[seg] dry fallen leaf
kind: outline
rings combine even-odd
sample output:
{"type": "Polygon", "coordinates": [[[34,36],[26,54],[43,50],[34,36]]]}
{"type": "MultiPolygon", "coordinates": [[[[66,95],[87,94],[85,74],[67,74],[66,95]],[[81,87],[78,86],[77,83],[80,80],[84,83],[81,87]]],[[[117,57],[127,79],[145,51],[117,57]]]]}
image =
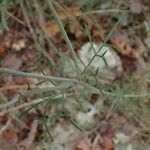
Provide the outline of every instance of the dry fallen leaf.
{"type": "Polygon", "coordinates": [[[79,9],[81,8],[75,7],[66,7],[66,9],[68,12],[69,13],[72,15],[77,15],[83,12],[79,9]]]}
{"type": "Polygon", "coordinates": [[[77,143],[77,145],[75,147],[76,150],[91,150],[92,148],[92,144],[89,138],[84,138],[86,139],[83,139],[77,143]]]}
{"type": "Polygon", "coordinates": [[[12,131],[7,131],[3,132],[3,133],[0,137],[0,148],[3,148],[1,147],[6,148],[12,148],[12,147],[17,145],[18,141],[18,138],[17,133],[16,133],[12,131]]]}
{"type": "Polygon", "coordinates": [[[49,37],[56,35],[59,31],[60,33],[60,30],[57,24],[53,21],[48,21],[50,22],[47,22],[44,28],[43,28],[46,35],[51,36],[49,37]]]}
{"type": "Polygon", "coordinates": [[[2,55],[6,50],[3,46],[0,45],[0,55],[2,55]]]}
{"type": "MultiPolygon", "coordinates": [[[[59,32],[60,32],[60,30],[56,22],[52,20],[50,21],[48,21],[45,25],[43,29],[46,35],[50,36],[51,37],[55,35],[59,32]]],[[[57,12],[61,20],[63,21],[69,17],[67,14],[75,16],[76,14],[81,13],[80,9],[76,7],[65,7],[66,13],[65,13],[61,10],[57,8],[57,12]]]]}
{"type": "Polygon", "coordinates": [[[71,24],[70,22],[67,27],[69,27],[66,29],[70,30],[68,31],[76,37],[74,38],[80,39],[78,38],[83,39],[85,35],[81,29],[76,26],[71,24]]]}
{"type": "Polygon", "coordinates": [[[123,41],[115,39],[113,40],[112,38],[111,43],[118,47],[121,51],[119,51],[123,54],[127,55],[131,54],[134,50],[133,48],[125,44],[123,41]]]}
{"type": "Polygon", "coordinates": [[[102,144],[102,145],[105,149],[106,150],[113,150],[114,148],[114,144],[112,139],[108,138],[104,138],[102,144]]]}
{"type": "Polygon", "coordinates": [[[93,37],[96,42],[98,42],[102,40],[103,39],[104,39],[106,31],[107,30],[95,30],[97,29],[93,30],[93,37]]]}

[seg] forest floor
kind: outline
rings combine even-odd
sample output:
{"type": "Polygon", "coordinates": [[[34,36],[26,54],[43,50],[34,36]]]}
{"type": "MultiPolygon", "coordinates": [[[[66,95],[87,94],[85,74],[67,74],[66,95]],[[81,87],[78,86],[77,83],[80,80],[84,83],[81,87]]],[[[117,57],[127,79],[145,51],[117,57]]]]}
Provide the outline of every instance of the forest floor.
{"type": "MultiPolygon", "coordinates": [[[[34,78],[23,78],[20,76],[16,76],[0,73],[0,150],[7,150],[12,149],[17,150],[24,149],[47,150],[150,150],[150,70],[150,2],[145,0],[141,1],[135,0],[100,2],[96,0],[92,2],[88,1],[82,3],[78,0],[74,3],[71,1],[62,1],[54,3],[59,17],[63,23],[66,32],[70,40],[77,55],[83,50],[83,46],[88,43],[99,44],[104,41],[106,47],[112,49],[115,56],[111,55],[105,60],[115,62],[114,68],[108,68],[109,72],[109,76],[103,75],[103,67],[100,73],[96,70],[96,74],[89,72],[85,75],[88,83],[97,88],[119,95],[120,96],[108,96],[103,93],[98,93],[90,91],[89,93],[83,88],[74,86],[60,96],[57,91],[45,92],[40,95],[41,89],[47,89],[54,86],[52,82],[47,82],[34,78]],[[23,97],[20,101],[8,107],[3,108],[1,105],[11,100],[19,94],[23,97]],[[47,103],[38,103],[39,101],[48,97],[53,97],[55,94],[54,101],[47,103]],[[31,96],[25,96],[22,94],[36,89],[38,91],[31,96]],[[62,111],[64,105],[66,112],[62,111]],[[122,67],[119,71],[115,68],[122,67]]],[[[6,11],[7,17],[7,24],[2,20],[0,31],[0,67],[27,72],[39,72],[40,74],[61,77],[77,78],[72,68],[68,46],[65,41],[60,29],[46,5],[39,1],[39,5],[33,0],[27,1],[14,4],[15,6],[10,5],[6,11]],[[39,12],[41,5],[43,13],[39,12]]],[[[83,57],[91,54],[85,51],[83,57]]]]}

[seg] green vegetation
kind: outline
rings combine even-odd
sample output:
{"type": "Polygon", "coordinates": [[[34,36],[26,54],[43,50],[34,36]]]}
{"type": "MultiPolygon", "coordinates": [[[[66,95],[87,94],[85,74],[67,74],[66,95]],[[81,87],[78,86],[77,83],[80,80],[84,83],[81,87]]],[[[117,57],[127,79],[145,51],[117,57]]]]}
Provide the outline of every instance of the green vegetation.
{"type": "MultiPolygon", "coordinates": [[[[35,109],[41,105],[44,109],[41,120],[43,121],[46,131],[52,139],[53,136],[50,131],[47,122],[51,122],[53,126],[53,120],[60,117],[64,118],[78,129],[82,131],[84,130],[84,127],[80,127],[74,118],[70,114],[66,107],[66,102],[67,104],[70,98],[69,94],[74,99],[79,106],[81,110],[86,111],[86,108],[84,108],[84,101],[80,100],[84,94],[81,92],[84,91],[89,96],[95,93],[100,95],[101,99],[98,100],[103,102],[107,101],[110,106],[110,111],[114,109],[122,113],[128,113],[139,119],[140,114],[141,114],[145,111],[149,112],[149,109],[144,102],[145,99],[150,97],[150,94],[146,88],[142,92],[141,89],[136,89],[144,82],[138,82],[133,78],[129,79],[127,78],[121,81],[107,85],[102,84],[99,79],[102,73],[97,70],[91,73],[88,68],[91,63],[98,54],[98,53],[108,41],[110,37],[117,29],[120,24],[124,18],[126,14],[121,12],[117,13],[118,19],[105,37],[102,42],[102,44],[99,49],[92,58],[82,72],[78,62],[78,57],[73,47],[73,43],[69,38],[62,22],[55,8],[57,2],[52,0],[39,1],[31,0],[32,1],[27,0],[23,1],[24,0],[2,0],[0,4],[1,25],[5,31],[9,31],[9,19],[12,17],[9,11],[10,9],[15,8],[22,12],[24,18],[26,23],[25,25],[29,30],[37,52],[36,52],[39,57],[36,65],[37,65],[40,72],[36,73],[32,73],[13,70],[5,68],[0,68],[0,74],[5,73],[17,76],[28,78],[36,78],[40,80],[40,82],[47,82],[51,85],[53,85],[53,87],[37,89],[24,93],[20,94],[9,102],[5,104],[0,104],[0,109],[13,105],[16,103],[20,104],[12,109],[8,109],[7,112],[15,111],[18,107],[22,107],[26,106],[30,107],[19,117],[21,118],[27,113],[33,109],[35,109]],[[52,41],[51,37],[49,37],[44,33],[42,23],[43,25],[43,20],[50,17],[46,15],[46,11],[51,12],[56,22],[60,29],[63,38],[66,44],[68,49],[68,53],[63,53],[52,41]],[[44,45],[47,45],[53,49],[55,54],[57,54],[62,58],[68,57],[72,59],[74,63],[76,70],[76,74],[74,78],[64,75],[59,65],[49,54],[46,50],[44,45]],[[46,75],[42,72],[43,66],[47,66],[51,70],[55,72],[59,73],[59,77],[46,75]],[[53,114],[48,114],[50,113],[49,109],[54,105],[58,106],[57,111],[53,114]],[[35,98],[33,101],[27,102],[20,101],[26,96],[35,98]],[[75,94],[78,93],[78,96],[75,94]]],[[[98,4],[98,0],[93,1],[87,0],[80,4],[80,8],[86,10],[90,10],[98,4]]],[[[87,28],[86,30],[89,40],[92,46],[92,38],[87,28]]],[[[103,59],[106,52],[100,57],[103,59]]]]}

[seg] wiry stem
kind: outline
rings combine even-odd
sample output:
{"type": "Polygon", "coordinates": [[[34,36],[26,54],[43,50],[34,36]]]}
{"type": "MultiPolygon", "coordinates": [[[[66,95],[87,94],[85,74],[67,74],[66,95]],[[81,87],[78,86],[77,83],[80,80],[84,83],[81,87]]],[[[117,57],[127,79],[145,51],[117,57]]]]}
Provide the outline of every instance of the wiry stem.
{"type": "Polygon", "coordinates": [[[6,103],[1,104],[0,102],[0,109],[3,108],[9,107],[10,106],[17,102],[21,99],[21,95],[18,95],[10,101],[6,103]]]}
{"type": "MultiPolygon", "coordinates": [[[[111,92],[106,91],[102,89],[101,90],[94,87],[82,81],[79,81],[75,79],[66,78],[56,77],[50,76],[46,76],[34,73],[30,73],[18,71],[10,69],[4,68],[0,68],[0,73],[6,73],[14,75],[23,77],[36,78],[40,79],[49,80],[60,82],[61,80],[61,82],[65,81],[63,82],[69,82],[77,84],[82,86],[89,90],[91,92],[93,92],[99,94],[103,94],[110,97],[116,97],[131,98],[146,97],[150,97],[150,93],[134,94],[122,94],[124,95],[115,94],[111,92]]],[[[66,83],[66,86],[71,86],[71,84],[68,84],[66,83]]]]}
{"type": "Polygon", "coordinates": [[[56,81],[62,81],[60,82],[65,81],[74,82],[75,79],[64,78],[51,76],[43,75],[36,73],[30,73],[18,71],[10,69],[4,68],[0,68],[0,73],[6,73],[17,76],[24,77],[34,78],[47,80],[56,81]]]}
{"type": "Polygon", "coordinates": [[[47,0],[48,5],[51,11],[54,16],[57,23],[64,37],[64,39],[66,42],[68,46],[74,62],[75,64],[76,69],[79,80],[80,78],[80,68],[79,68],[75,52],[74,51],[72,44],[70,41],[68,36],[60,19],[51,1],[52,0],[47,0]]]}
{"type": "Polygon", "coordinates": [[[37,39],[36,35],[32,26],[28,17],[26,9],[24,7],[22,0],[18,1],[20,2],[20,5],[22,9],[23,13],[24,16],[27,24],[29,28],[30,32],[32,35],[36,45],[38,51],[40,51],[48,60],[51,64],[52,66],[56,66],[55,65],[52,59],[47,52],[47,51],[42,48],[39,43],[37,39]]]}
{"type": "Polygon", "coordinates": [[[118,26],[124,17],[124,13],[120,18],[114,25],[106,37],[101,45],[97,51],[93,56],[91,59],[88,63],[84,70],[83,70],[82,74],[86,71],[92,62],[98,54],[103,47],[107,42],[112,34],[118,26]]]}
{"type": "MultiPolygon", "coordinates": [[[[43,100],[43,98],[35,99],[34,101],[26,102],[20,105],[13,108],[5,109],[4,111],[0,112],[0,116],[2,116],[7,113],[10,112],[16,111],[21,108],[22,108],[36,104],[44,102],[48,99],[50,98],[48,97],[44,98],[43,100]]],[[[58,98],[58,95],[57,96],[58,98]]],[[[53,98],[54,98],[54,97],[53,96],[53,98]]]]}

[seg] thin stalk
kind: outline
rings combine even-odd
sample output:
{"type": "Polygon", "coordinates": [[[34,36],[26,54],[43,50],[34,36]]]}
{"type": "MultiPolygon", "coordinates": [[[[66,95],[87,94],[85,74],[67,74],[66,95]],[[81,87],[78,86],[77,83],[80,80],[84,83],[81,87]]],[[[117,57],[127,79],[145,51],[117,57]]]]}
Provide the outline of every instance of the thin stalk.
{"type": "Polygon", "coordinates": [[[48,103],[47,103],[44,110],[43,116],[43,120],[45,128],[48,134],[52,141],[54,141],[53,138],[53,137],[50,132],[47,124],[46,113],[48,105],[48,103]]]}
{"type": "MultiPolygon", "coordinates": [[[[17,111],[19,109],[29,106],[40,103],[45,102],[47,99],[48,98],[50,97],[45,97],[47,98],[42,99],[44,98],[34,99],[34,101],[26,102],[18,106],[12,108],[6,109],[5,110],[0,112],[0,116],[2,116],[7,113],[17,111]]],[[[62,95],[57,95],[57,97],[60,96],[62,95]]],[[[54,96],[53,98],[55,98],[54,96]]]]}
{"type": "MultiPolygon", "coordinates": [[[[70,14],[64,7],[59,4],[60,3],[54,0],[52,0],[52,1],[56,7],[57,7],[67,16],[64,18],[67,18],[71,20],[72,21],[74,22],[72,23],[80,29],[84,29],[83,28],[80,24],[75,17],[76,17],[76,13],[74,14],[70,14]]],[[[62,18],[61,20],[63,20],[62,18]]]]}
{"type": "Polygon", "coordinates": [[[49,45],[54,51],[56,53],[60,56],[62,55],[62,51],[61,53],[52,41],[51,38],[46,35],[44,31],[44,29],[45,21],[43,16],[43,12],[41,8],[38,3],[38,1],[34,0],[33,1],[35,8],[35,10],[38,16],[38,23],[42,31],[42,35],[41,36],[45,38],[47,41],[49,45]]]}
{"type": "MultiPolygon", "coordinates": [[[[15,21],[19,23],[25,27],[27,26],[22,22],[24,21],[22,21],[13,15],[7,10],[6,11],[7,15],[15,20],[15,21]]],[[[0,8],[2,12],[3,7],[1,5],[0,8]]]]}
{"type": "Polygon", "coordinates": [[[67,82],[67,81],[70,82],[75,83],[75,84],[83,86],[91,92],[93,92],[99,94],[105,94],[107,96],[112,97],[116,97],[131,98],[146,97],[150,97],[150,93],[136,94],[126,94],[122,95],[111,93],[113,92],[108,92],[104,90],[101,89],[101,90],[94,87],[90,85],[89,84],[82,81],[79,81],[75,79],[67,78],[56,77],[50,76],[46,76],[34,73],[28,73],[14,70],[5,68],[0,68],[0,73],[7,73],[9,74],[18,76],[23,77],[35,78],[47,80],[57,81],[57,82],[59,81],[64,82],[62,81],[67,82]]]}
{"type": "Polygon", "coordinates": [[[1,104],[0,102],[0,109],[3,108],[9,107],[10,106],[17,102],[21,99],[21,95],[18,94],[17,96],[8,102],[7,103],[3,103],[1,104]]]}
{"type": "Polygon", "coordinates": [[[86,83],[82,82],[80,82],[80,84],[89,90],[91,91],[89,92],[93,92],[99,94],[103,94],[110,97],[116,97],[129,98],[133,98],[146,97],[150,97],[150,93],[135,94],[122,94],[124,95],[117,94],[110,92],[100,89],[98,89],[86,83]]]}
{"type": "Polygon", "coordinates": [[[8,31],[9,29],[7,19],[7,14],[6,16],[7,12],[7,4],[8,2],[4,0],[2,0],[1,3],[2,6],[0,11],[1,17],[1,23],[5,30],[8,31]]]}
{"type": "Polygon", "coordinates": [[[65,90],[73,86],[72,84],[62,84],[59,86],[53,87],[51,87],[47,88],[49,87],[42,89],[35,89],[28,92],[22,94],[18,94],[18,95],[8,102],[4,103],[0,103],[0,109],[3,108],[4,108],[8,107],[16,103],[21,100],[22,97],[26,96],[30,96],[30,97],[37,94],[42,94],[46,92],[50,92],[55,90],[59,91],[60,90],[65,90]]]}
{"type": "Polygon", "coordinates": [[[36,44],[36,46],[38,50],[38,51],[42,52],[42,53],[48,60],[51,64],[53,66],[55,66],[55,64],[52,59],[49,55],[40,45],[37,40],[37,38],[33,28],[32,27],[32,26],[28,17],[26,9],[24,7],[22,0],[18,1],[20,2],[20,5],[24,16],[27,24],[29,28],[30,32],[31,33],[36,44]]]}
{"type": "Polygon", "coordinates": [[[82,74],[86,71],[94,59],[98,54],[99,52],[107,42],[112,34],[118,26],[123,19],[124,18],[124,14],[122,14],[122,15],[119,19],[114,25],[111,29],[106,37],[101,45],[98,50],[93,56],[89,62],[86,67],[83,71],[82,74]]]}
{"type": "Polygon", "coordinates": [[[79,69],[77,58],[71,42],[65,30],[61,20],[60,19],[51,1],[52,0],[46,0],[51,11],[54,16],[57,23],[64,37],[64,39],[66,42],[68,46],[74,62],[75,64],[76,69],[79,80],[80,78],[80,67],[79,69]]]}
{"type": "Polygon", "coordinates": [[[127,13],[130,11],[126,10],[114,9],[104,9],[100,10],[94,10],[81,13],[77,13],[74,15],[79,16],[83,16],[93,14],[100,14],[113,13],[127,13]]]}
{"type": "Polygon", "coordinates": [[[73,82],[76,80],[74,79],[64,78],[51,76],[43,75],[36,73],[30,73],[18,71],[10,69],[4,68],[0,68],[0,73],[6,73],[17,76],[24,77],[34,78],[48,80],[56,81],[60,81],[63,82],[61,81],[67,82],[65,81],[73,82]]]}
{"type": "Polygon", "coordinates": [[[59,86],[52,87],[48,87],[40,89],[35,89],[25,93],[25,94],[22,95],[24,96],[32,96],[38,94],[42,94],[46,92],[57,91],[67,90],[67,89],[72,87],[76,84],[72,83],[68,82],[69,83],[64,83],[57,85],[59,86]]]}

